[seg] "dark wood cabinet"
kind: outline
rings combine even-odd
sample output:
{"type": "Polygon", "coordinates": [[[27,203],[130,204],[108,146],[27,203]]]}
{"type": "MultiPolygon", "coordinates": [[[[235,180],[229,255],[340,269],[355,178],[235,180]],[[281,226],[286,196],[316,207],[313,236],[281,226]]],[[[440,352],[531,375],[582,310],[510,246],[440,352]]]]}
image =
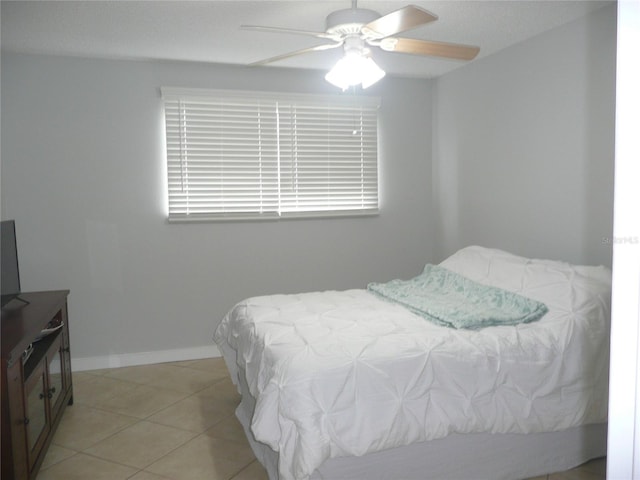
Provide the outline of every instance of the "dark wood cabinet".
{"type": "Polygon", "coordinates": [[[30,480],[35,478],[65,407],[73,401],[71,370],[70,366],[69,331],[66,299],[69,291],[59,291],[20,293],[20,299],[26,303],[20,308],[2,310],[2,338],[1,339],[2,377],[2,433],[1,442],[2,480],[30,480]],[[61,324],[61,327],[44,336],[40,333],[52,324],[61,324]]]}

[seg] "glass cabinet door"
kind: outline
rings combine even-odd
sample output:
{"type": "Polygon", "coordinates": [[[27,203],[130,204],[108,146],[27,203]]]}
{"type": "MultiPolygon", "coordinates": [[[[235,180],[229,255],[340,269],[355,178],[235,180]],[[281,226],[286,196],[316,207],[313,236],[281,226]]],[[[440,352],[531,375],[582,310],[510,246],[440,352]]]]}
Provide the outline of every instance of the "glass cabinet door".
{"type": "Polygon", "coordinates": [[[26,406],[25,419],[27,438],[27,442],[29,453],[29,463],[32,465],[49,428],[49,424],[47,414],[47,397],[45,377],[45,364],[41,363],[33,372],[25,386],[26,394],[26,406]]]}
{"type": "Polygon", "coordinates": [[[53,417],[59,406],[58,404],[62,397],[64,385],[63,374],[63,360],[59,347],[49,360],[48,371],[48,389],[47,393],[52,411],[53,417]]]}

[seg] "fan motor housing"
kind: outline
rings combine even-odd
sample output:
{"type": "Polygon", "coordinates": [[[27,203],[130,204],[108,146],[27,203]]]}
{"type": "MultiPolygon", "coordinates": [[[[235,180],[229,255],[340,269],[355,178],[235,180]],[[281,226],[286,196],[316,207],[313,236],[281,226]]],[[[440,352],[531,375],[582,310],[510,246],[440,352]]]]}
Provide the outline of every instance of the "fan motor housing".
{"type": "Polygon", "coordinates": [[[327,33],[336,33],[348,35],[360,33],[361,27],[381,17],[379,13],[372,10],[364,9],[346,9],[333,12],[326,17],[327,33]]]}

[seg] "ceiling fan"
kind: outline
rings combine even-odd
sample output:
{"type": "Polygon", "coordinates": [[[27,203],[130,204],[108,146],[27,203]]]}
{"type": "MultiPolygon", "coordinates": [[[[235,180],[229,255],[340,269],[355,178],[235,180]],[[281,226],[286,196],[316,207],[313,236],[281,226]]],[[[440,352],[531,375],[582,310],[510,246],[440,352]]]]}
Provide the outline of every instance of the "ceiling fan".
{"type": "MultiPolygon", "coordinates": [[[[357,8],[357,0],[352,0],[352,8],[331,12],[326,19],[326,32],[320,32],[254,25],[241,25],[241,29],[312,36],[333,42],[278,55],[255,62],[250,65],[264,65],[302,54],[344,47],[345,58],[359,59],[359,64],[355,66],[352,61],[351,71],[356,72],[371,68],[371,63],[377,70],[378,79],[384,76],[384,72],[372,62],[369,47],[378,47],[385,51],[410,54],[432,56],[461,60],[471,60],[477,55],[480,49],[476,46],[395,37],[394,35],[437,20],[437,16],[415,5],[410,5],[383,16],[372,10],[357,8]]],[[[344,87],[346,81],[342,81],[339,86],[344,87]]],[[[357,81],[348,85],[361,83],[357,81]]],[[[332,71],[327,76],[331,76],[332,71]]]]}

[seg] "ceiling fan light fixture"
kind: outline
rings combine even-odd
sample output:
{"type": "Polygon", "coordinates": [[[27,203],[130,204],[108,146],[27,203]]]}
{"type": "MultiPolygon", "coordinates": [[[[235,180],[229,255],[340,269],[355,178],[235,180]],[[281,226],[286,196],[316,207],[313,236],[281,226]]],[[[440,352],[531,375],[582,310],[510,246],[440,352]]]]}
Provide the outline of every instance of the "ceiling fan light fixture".
{"type": "Polygon", "coordinates": [[[350,86],[362,85],[363,90],[379,81],[385,76],[385,72],[374,62],[372,58],[359,52],[347,51],[344,57],[340,59],[332,69],[326,74],[325,79],[332,84],[344,91],[350,86]]]}
{"type": "Polygon", "coordinates": [[[362,88],[366,88],[380,80],[386,73],[371,60],[369,47],[378,48],[391,53],[399,53],[467,61],[473,59],[478,55],[480,48],[476,46],[399,37],[395,35],[433,22],[439,17],[415,5],[408,5],[383,16],[372,10],[357,8],[357,0],[352,0],[352,8],[335,11],[327,16],[326,31],[318,32],[276,27],[269,27],[254,25],[242,25],[243,29],[304,35],[325,39],[333,42],[302,49],[255,62],[250,65],[264,65],[303,54],[343,47],[346,54],[325,77],[327,81],[346,91],[349,86],[362,84],[362,88]]]}

